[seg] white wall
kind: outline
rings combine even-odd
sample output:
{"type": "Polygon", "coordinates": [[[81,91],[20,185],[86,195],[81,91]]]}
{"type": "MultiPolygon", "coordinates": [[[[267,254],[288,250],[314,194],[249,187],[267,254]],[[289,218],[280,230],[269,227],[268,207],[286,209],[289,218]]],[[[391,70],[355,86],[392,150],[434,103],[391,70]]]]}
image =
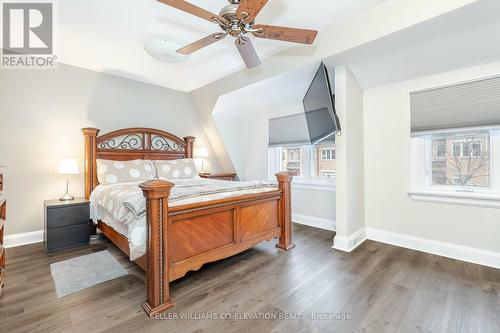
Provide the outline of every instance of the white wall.
{"type": "Polygon", "coordinates": [[[215,113],[214,120],[223,139],[227,151],[238,175],[241,180],[260,180],[267,179],[268,175],[268,164],[267,166],[268,156],[267,150],[268,144],[268,122],[267,117],[263,114],[255,114],[251,116],[244,116],[238,117],[215,113]]]}
{"type": "Polygon", "coordinates": [[[337,171],[337,195],[336,199],[337,213],[337,231],[334,241],[334,247],[341,250],[349,251],[361,240],[353,236],[365,227],[364,218],[364,165],[363,118],[363,91],[350,69],[344,66],[335,68],[335,85],[336,109],[342,126],[342,135],[337,138],[336,143],[337,171]]]}
{"type": "Polygon", "coordinates": [[[415,202],[408,196],[410,171],[409,167],[410,113],[409,92],[417,90],[500,74],[500,62],[487,65],[401,82],[365,91],[364,101],[365,165],[365,221],[367,227],[437,241],[496,252],[500,252],[500,210],[491,208],[482,208],[449,204],[415,202]]]}
{"type": "MultiPolygon", "coordinates": [[[[80,129],[88,126],[100,128],[103,133],[116,129],[128,127],[151,127],[166,130],[181,137],[190,135],[198,137],[197,144],[210,147],[203,125],[196,108],[189,94],[104,74],[60,64],[58,70],[0,70],[0,165],[7,165],[8,218],[6,229],[6,235],[43,230],[43,201],[60,197],[64,193],[65,177],[56,174],[60,157],[77,157],[82,168],[83,154],[83,137],[80,129]]],[[[83,196],[83,175],[71,177],[71,192],[76,195],[83,196]]],[[[208,169],[216,170],[219,168],[217,161],[213,160],[208,163],[208,169]]]]}

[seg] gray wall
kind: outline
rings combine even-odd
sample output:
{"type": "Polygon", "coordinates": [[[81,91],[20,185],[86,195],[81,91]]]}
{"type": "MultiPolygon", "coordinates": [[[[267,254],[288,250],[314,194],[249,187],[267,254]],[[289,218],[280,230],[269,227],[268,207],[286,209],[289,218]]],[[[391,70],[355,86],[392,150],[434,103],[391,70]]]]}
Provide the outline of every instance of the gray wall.
{"type": "MultiPolygon", "coordinates": [[[[410,189],[409,182],[411,176],[410,163],[410,92],[498,75],[500,71],[500,62],[496,63],[397,83],[365,91],[364,109],[365,115],[365,212],[366,226],[373,229],[463,246],[492,251],[500,253],[500,210],[493,208],[484,208],[465,205],[414,201],[408,194],[410,189]]],[[[453,252],[461,253],[455,246],[453,252]]]]}
{"type": "MultiPolygon", "coordinates": [[[[43,230],[43,200],[57,198],[64,192],[65,176],[57,175],[57,169],[60,158],[65,157],[78,158],[81,170],[83,165],[83,139],[80,129],[88,126],[100,128],[103,133],[116,129],[128,127],[151,127],[165,130],[182,137],[190,135],[198,137],[197,144],[210,148],[203,123],[189,94],[121,78],[113,75],[100,73],[61,64],[56,70],[0,70],[0,165],[7,165],[8,218],[6,228],[6,235],[43,230]]],[[[75,195],[83,196],[83,174],[71,178],[71,192],[75,195]]],[[[207,169],[216,170],[220,168],[216,160],[210,160],[207,169]]]]}

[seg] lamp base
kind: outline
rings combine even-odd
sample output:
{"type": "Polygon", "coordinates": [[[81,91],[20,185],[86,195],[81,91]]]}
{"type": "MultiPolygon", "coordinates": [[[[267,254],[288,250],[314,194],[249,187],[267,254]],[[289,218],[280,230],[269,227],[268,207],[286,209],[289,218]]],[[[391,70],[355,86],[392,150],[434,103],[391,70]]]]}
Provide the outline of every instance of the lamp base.
{"type": "Polygon", "coordinates": [[[88,241],[92,244],[98,243],[101,239],[101,236],[98,234],[94,235],[91,235],[90,237],[90,241],[88,241]]]}
{"type": "Polygon", "coordinates": [[[73,195],[72,197],[69,193],[67,193],[58,200],[63,201],[73,201],[75,199],[73,195]]]}

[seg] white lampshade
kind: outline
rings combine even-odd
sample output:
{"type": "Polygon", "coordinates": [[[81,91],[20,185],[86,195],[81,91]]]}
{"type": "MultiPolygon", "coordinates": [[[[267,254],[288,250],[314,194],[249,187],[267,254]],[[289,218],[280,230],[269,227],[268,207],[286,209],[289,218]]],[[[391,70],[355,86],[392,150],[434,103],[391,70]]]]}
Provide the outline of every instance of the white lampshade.
{"type": "Polygon", "coordinates": [[[207,148],[205,147],[196,147],[194,151],[194,156],[197,158],[208,158],[209,156],[209,152],[207,148]]]}
{"type": "Polygon", "coordinates": [[[68,158],[63,158],[60,162],[58,172],[58,174],[71,175],[79,174],[79,171],[78,164],[76,159],[68,158]]]}

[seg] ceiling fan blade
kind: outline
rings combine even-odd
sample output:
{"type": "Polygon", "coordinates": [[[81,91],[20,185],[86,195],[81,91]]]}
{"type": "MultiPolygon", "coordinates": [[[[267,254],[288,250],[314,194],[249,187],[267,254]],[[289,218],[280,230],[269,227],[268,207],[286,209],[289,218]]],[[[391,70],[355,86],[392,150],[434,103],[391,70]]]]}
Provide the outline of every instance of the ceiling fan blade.
{"type": "Polygon", "coordinates": [[[221,40],[227,36],[227,33],[215,33],[213,34],[208,36],[188,45],[176,51],[176,52],[184,55],[188,55],[193,53],[220,40],[221,40]]]}
{"type": "Polygon", "coordinates": [[[275,26],[263,25],[254,25],[252,29],[262,29],[261,33],[257,32],[253,33],[255,37],[284,41],[305,44],[312,44],[315,40],[317,36],[318,32],[313,30],[292,28],[275,26]]]}
{"type": "Polygon", "coordinates": [[[253,22],[264,6],[267,4],[268,0],[241,0],[238,8],[236,13],[238,18],[243,18],[247,24],[248,23],[253,22]],[[242,12],[247,14],[246,20],[245,17],[241,17],[242,12]]]}
{"type": "Polygon", "coordinates": [[[242,36],[234,40],[237,48],[247,67],[247,68],[251,68],[259,66],[261,62],[257,53],[249,37],[242,36]]]}
{"type": "Polygon", "coordinates": [[[227,20],[220,16],[183,0],[156,0],[158,1],[172,7],[199,17],[208,21],[216,23],[219,21],[227,25],[228,24],[227,20]]]}

